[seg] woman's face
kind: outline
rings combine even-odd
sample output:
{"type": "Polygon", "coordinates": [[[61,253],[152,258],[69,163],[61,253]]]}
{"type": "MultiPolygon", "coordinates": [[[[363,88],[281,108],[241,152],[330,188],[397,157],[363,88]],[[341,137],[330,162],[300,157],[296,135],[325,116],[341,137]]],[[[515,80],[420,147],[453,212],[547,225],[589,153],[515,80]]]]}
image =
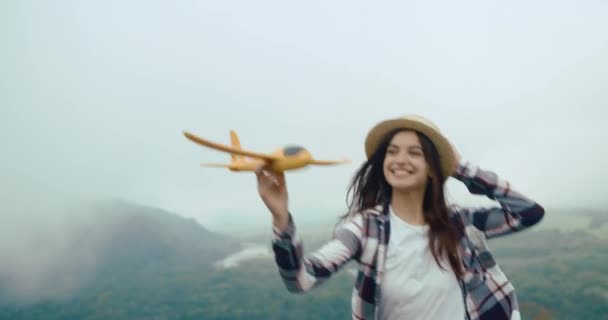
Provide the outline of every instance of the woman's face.
{"type": "Polygon", "coordinates": [[[384,176],[391,187],[396,190],[406,191],[417,190],[425,190],[429,172],[429,167],[425,159],[422,146],[415,131],[407,131],[401,131],[394,135],[389,143],[383,165],[384,176]]]}

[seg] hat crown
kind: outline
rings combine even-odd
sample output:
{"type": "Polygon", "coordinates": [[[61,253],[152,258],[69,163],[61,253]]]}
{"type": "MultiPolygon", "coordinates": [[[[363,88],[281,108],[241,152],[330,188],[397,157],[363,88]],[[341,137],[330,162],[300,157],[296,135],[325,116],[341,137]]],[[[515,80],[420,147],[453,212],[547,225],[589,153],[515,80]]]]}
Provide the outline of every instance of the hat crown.
{"type": "Polygon", "coordinates": [[[455,156],[452,147],[450,143],[440,130],[437,125],[430,120],[422,116],[413,114],[409,114],[399,117],[385,120],[377,124],[369,132],[365,140],[365,151],[368,158],[374,153],[385,135],[398,129],[409,129],[421,133],[428,138],[437,150],[440,160],[442,171],[445,177],[449,176],[455,169],[455,156]]]}
{"type": "Polygon", "coordinates": [[[415,121],[425,125],[429,127],[438,132],[441,132],[438,126],[430,120],[419,115],[415,115],[411,114],[413,115],[405,115],[400,118],[411,121],[415,121]]]}

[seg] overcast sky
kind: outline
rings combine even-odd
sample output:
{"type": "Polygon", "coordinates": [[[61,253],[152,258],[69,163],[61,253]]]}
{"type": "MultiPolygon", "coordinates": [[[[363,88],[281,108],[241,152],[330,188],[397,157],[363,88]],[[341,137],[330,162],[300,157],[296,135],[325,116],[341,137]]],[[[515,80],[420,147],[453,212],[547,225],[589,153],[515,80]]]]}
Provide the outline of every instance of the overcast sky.
{"type": "MultiPolygon", "coordinates": [[[[598,208],[608,205],[607,189],[608,138],[608,2],[602,0],[560,1],[304,1],[44,1],[8,0],[0,4],[0,140],[3,149],[0,159],[0,205],[7,220],[54,219],[50,208],[98,197],[117,197],[167,209],[194,219],[213,229],[249,221],[270,221],[257,193],[253,174],[198,167],[200,162],[228,162],[228,155],[194,145],[181,135],[184,129],[219,142],[229,142],[229,129],[236,129],[244,147],[268,153],[285,144],[300,144],[322,159],[349,157],[353,164],[336,167],[313,167],[287,174],[292,211],[302,219],[343,213],[347,183],[364,157],[363,141],[369,128],[382,119],[415,112],[435,121],[466,158],[510,180],[515,187],[548,207],[575,207],[598,208]]],[[[473,203],[458,182],[448,184],[454,202],[473,203]]]]}

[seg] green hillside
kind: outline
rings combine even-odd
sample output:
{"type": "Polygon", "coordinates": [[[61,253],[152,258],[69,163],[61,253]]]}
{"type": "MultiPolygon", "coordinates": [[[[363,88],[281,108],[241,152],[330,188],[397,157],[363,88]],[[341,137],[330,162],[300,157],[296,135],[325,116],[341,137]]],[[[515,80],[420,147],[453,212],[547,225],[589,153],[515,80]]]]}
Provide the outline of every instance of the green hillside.
{"type": "MultiPolygon", "coordinates": [[[[351,264],[329,281],[308,294],[292,294],[287,292],[280,280],[275,264],[270,256],[244,261],[236,267],[225,269],[216,268],[214,261],[240,249],[230,238],[209,232],[195,223],[170,214],[147,209],[131,207],[125,211],[133,210],[140,212],[123,221],[103,251],[103,257],[94,278],[70,297],[19,303],[0,298],[0,319],[13,320],[59,320],[76,319],[91,320],[112,319],[116,320],[225,319],[348,319],[350,315],[350,296],[354,279],[349,271],[351,264]]],[[[608,278],[606,270],[608,259],[608,240],[580,230],[562,231],[554,229],[544,230],[539,228],[490,242],[499,263],[516,287],[525,319],[608,319],[608,278]]],[[[314,249],[325,239],[302,230],[307,252],[314,249]]],[[[0,278],[0,291],[4,297],[10,296],[0,278]]],[[[269,233],[263,246],[269,247],[269,233]]]]}

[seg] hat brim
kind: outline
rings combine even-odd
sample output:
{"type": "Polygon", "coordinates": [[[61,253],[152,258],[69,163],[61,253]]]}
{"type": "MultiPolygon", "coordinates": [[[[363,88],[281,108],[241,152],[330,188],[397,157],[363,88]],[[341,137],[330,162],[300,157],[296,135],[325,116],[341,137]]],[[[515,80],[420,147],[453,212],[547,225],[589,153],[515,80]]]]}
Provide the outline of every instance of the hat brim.
{"type": "Polygon", "coordinates": [[[381,122],[371,129],[366,138],[365,143],[365,150],[368,160],[374,152],[375,152],[385,135],[397,129],[409,130],[413,130],[423,134],[430,140],[437,150],[439,157],[442,173],[445,179],[452,175],[456,169],[457,165],[454,152],[450,143],[438,130],[422,122],[412,119],[400,118],[398,119],[392,119],[381,122]]]}

